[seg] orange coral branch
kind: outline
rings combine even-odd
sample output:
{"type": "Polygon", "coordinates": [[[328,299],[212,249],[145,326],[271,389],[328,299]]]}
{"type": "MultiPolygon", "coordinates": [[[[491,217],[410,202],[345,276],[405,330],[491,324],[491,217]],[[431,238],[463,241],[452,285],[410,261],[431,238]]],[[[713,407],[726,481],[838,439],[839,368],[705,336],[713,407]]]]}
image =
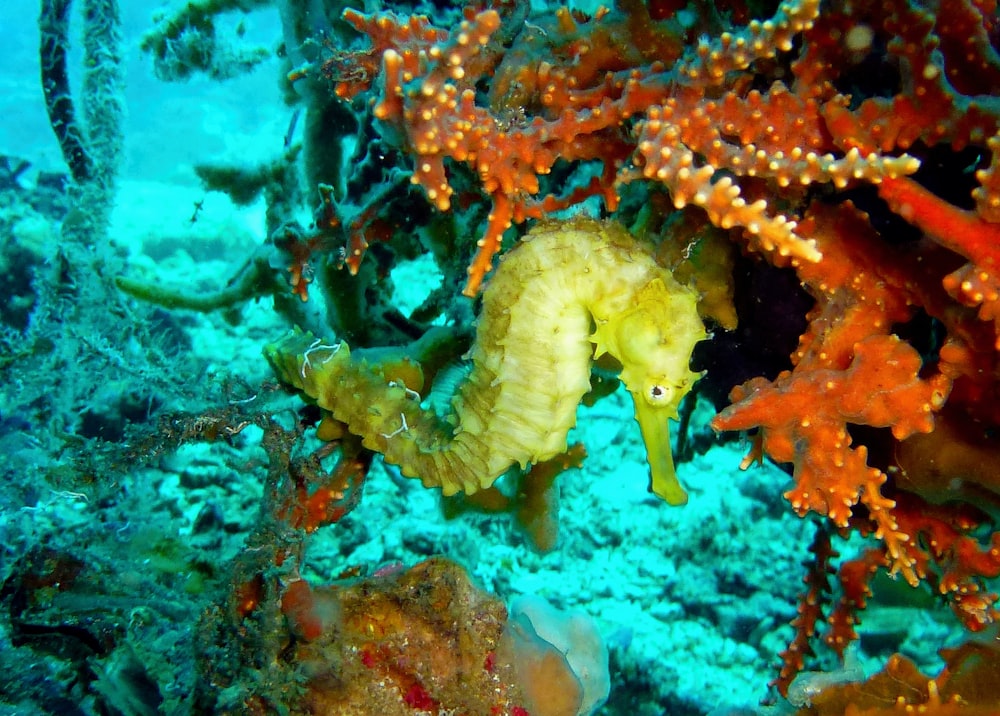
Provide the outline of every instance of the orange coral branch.
{"type": "Polygon", "coordinates": [[[997,332],[996,348],[1000,350],[1000,224],[984,220],[978,213],[959,209],[936,196],[912,180],[904,178],[885,179],[879,188],[879,193],[896,213],[915,225],[940,244],[969,259],[969,263],[944,278],[942,282],[949,294],[966,305],[980,308],[979,315],[982,320],[993,321],[997,332]]]}
{"type": "Polygon", "coordinates": [[[872,336],[856,344],[851,364],[844,370],[814,370],[804,374],[785,372],[772,382],[758,378],[733,391],[734,404],[720,413],[711,423],[718,430],[744,430],[758,425],[763,435],[762,447],[774,461],[795,463],[795,486],[784,495],[801,516],[811,511],[827,516],[840,527],[847,527],[854,506],[861,502],[866,506],[890,552],[894,569],[915,585],[919,580],[904,545],[912,538],[897,527],[891,511],[895,503],[882,497],[880,489],[887,477],[879,470],[867,465],[867,448],[854,445],[848,430],[848,423],[892,428],[894,436],[900,440],[916,432],[929,432],[933,425],[931,414],[943,404],[947,391],[947,381],[941,374],[927,381],[919,378],[920,358],[912,348],[892,336],[872,336]],[[780,412],[773,410],[775,401],[783,406],[780,412]]]}
{"type": "MultiPolygon", "coordinates": [[[[371,89],[371,105],[384,138],[413,159],[412,179],[438,211],[453,211],[457,165],[465,165],[490,208],[469,267],[465,295],[475,295],[491,270],[508,228],[596,196],[613,212],[629,184],[654,184],[666,189],[674,206],[701,213],[723,233],[776,266],[791,268],[815,302],[788,369],[772,380],[756,378],[732,391],[733,404],[712,421],[718,430],[758,430],[752,458],[767,456],[793,466],[794,485],[785,493],[797,513],[818,512],[839,527],[873,534],[882,543],[863,558],[840,568],[844,596],[830,629],[835,650],[850,642],[872,570],[898,571],[912,584],[940,579],[959,614],[994,618],[990,598],[972,587],[996,570],[995,546],[977,543],[958,520],[959,507],[917,508],[891,458],[909,437],[933,432],[942,407],[994,429],[1000,424],[1000,101],[1000,57],[990,41],[997,29],[994,0],[943,0],[936,6],[904,0],[865,0],[822,7],[816,0],[785,0],[771,18],[705,38],[688,50],[639,3],[627,2],[589,18],[566,11],[517,26],[492,10],[465,13],[465,23],[450,32],[435,28],[424,18],[344,14],[372,43],[359,57],[360,71],[336,87],[343,98],[371,89]],[[906,177],[916,172],[928,146],[981,147],[983,158],[966,211],[906,177]],[[874,221],[839,193],[860,184],[873,184],[891,212],[926,235],[914,242],[890,234],[888,211],[879,203],[874,221]],[[877,88],[848,97],[841,88],[858,86],[869,62],[881,63],[887,77],[872,77],[877,88]],[[560,187],[547,175],[574,163],[587,166],[560,187]],[[931,322],[935,340],[907,342],[908,331],[931,322]]],[[[365,246],[358,240],[348,264],[356,270],[365,246]]]]}
{"type": "Polygon", "coordinates": [[[829,575],[832,571],[831,560],[837,556],[832,546],[829,532],[822,526],[818,526],[809,550],[814,556],[812,561],[804,564],[808,570],[803,580],[807,587],[806,591],[799,596],[798,613],[790,624],[795,630],[795,638],[780,655],[782,664],[778,677],[772,683],[782,696],[787,696],[789,686],[799,672],[803,669],[805,657],[814,654],[810,643],[816,631],[816,625],[822,617],[823,605],[829,591],[829,575]]]}

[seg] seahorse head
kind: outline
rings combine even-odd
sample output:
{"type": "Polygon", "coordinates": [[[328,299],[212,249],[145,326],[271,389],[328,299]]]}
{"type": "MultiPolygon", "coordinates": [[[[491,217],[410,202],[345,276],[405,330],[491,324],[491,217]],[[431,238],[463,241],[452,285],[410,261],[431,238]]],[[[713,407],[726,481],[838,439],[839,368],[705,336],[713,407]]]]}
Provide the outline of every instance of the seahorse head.
{"type": "Polygon", "coordinates": [[[678,405],[700,375],[690,370],[689,361],[695,344],[706,337],[704,327],[697,313],[695,292],[679,284],[667,275],[666,279],[656,278],[640,291],[631,309],[609,320],[614,337],[607,349],[622,363],[621,379],[633,397],[636,418],[642,432],[651,471],[653,492],[671,504],[684,504],[688,497],[677,480],[672,459],[668,420],[678,418],[678,405]]]}

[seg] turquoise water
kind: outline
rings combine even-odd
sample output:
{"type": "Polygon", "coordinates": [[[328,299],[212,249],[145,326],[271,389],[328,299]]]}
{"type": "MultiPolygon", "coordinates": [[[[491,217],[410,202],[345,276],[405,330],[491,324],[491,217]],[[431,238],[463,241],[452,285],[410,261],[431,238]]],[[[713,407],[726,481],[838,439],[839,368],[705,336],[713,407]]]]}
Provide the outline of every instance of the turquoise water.
{"type": "MultiPolygon", "coordinates": [[[[273,686],[294,671],[294,661],[259,663],[252,646],[266,628],[287,629],[277,609],[278,591],[267,592],[245,627],[218,615],[255,568],[276,586],[300,575],[314,585],[440,554],[462,565],[480,588],[506,602],[529,595],[586,615],[607,649],[611,692],[597,714],[761,713],[769,702],[791,710],[768,686],[789,641],[815,521],[794,517],[781,495],[792,484],[787,473],[770,464],[739,471],[747,446],[737,435],[725,442],[706,427],[713,408],[705,397],[694,406],[677,472],[691,499],[685,507],[670,507],[649,494],[645,452],[629,399],[622,388],[580,411],[569,441],[585,445],[588,458],[559,477],[558,543],[544,555],[533,548],[509,514],[443,514],[440,496],[375,458],[356,508],[340,521],[311,533],[260,526],[278,515],[272,422],[291,435],[298,419],[308,424],[301,400],[278,387],[260,351],[294,325],[322,326],[333,309],[317,287],[340,280],[380,282],[377,299],[397,308],[390,318],[361,290],[369,311],[353,328],[362,343],[411,337],[415,325],[471,326],[476,304],[459,296],[426,249],[432,232],[476,234],[463,223],[483,220],[472,211],[456,226],[438,227],[417,189],[395,200],[394,209],[416,237],[371,249],[358,280],[318,265],[308,303],[293,295],[284,256],[273,247],[291,221],[307,227],[320,200],[312,180],[338,158],[297,155],[295,146],[318,141],[288,83],[282,28],[288,17],[269,5],[219,16],[212,48],[179,49],[159,66],[141,44],[155,26],[152,8],[136,4],[121,9],[120,63],[94,88],[84,74],[92,55],[81,38],[96,31],[77,7],[69,10],[68,81],[97,169],[76,182],[48,118],[40,80],[38,7],[7,1],[0,8],[5,60],[0,68],[0,148],[7,174],[0,177],[0,262],[5,304],[0,315],[0,605],[0,714],[121,714],[253,712],[217,696],[271,689],[297,707],[295,691],[273,686]],[[205,177],[216,168],[274,170],[256,189],[213,191],[205,177]],[[119,277],[162,289],[151,302],[123,292],[119,277]],[[180,79],[177,69],[209,49],[214,63],[180,79]],[[206,637],[210,623],[230,640],[206,637]]],[[[939,667],[934,651],[960,636],[947,610],[882,589],[865,613],[856,658],[868,674],[899,650],[927,669],[939,667]]],[[[331,142],[342,142],[347,164],[360,162],[368,136],[364,102],[330,111],[331,142]]],[[[365,195],[367,176],[327,180],[348,199],[365,195]]],[[[297,457],[320,448],[310,430],[287,448],[297,457]]],[[[396,154],[383,159],[383,179],[408,164],[396,154]]],[[[857,539],[837,547],[848,558],[864,545],[857,539]]],[[[806,668],[836,667],[827,653],[806,668]]]]}

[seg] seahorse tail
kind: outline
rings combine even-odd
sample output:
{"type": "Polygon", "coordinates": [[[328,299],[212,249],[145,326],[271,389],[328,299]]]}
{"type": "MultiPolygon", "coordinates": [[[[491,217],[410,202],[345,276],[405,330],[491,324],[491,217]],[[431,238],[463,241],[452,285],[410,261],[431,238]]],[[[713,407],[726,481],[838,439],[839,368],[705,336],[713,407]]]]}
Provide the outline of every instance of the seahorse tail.
{"type": "Polygon", "coordinates": [[[381,365],[352,355],[349,346],[317,339],[311,334],[297,329],[265,348],[265,356],[281,381],[298,390],[345,425],[351,433],[360,436],[365,447],[382,454],[387,462],[398,466],[405,476],[419,478],[426,487],[441,487],[444,494],[449,495],[461,491],[472,493],[491,483],[486,460],[482,456],[484,443],[471,433],[455,435],[453,425],[420,405],[420,396],[403,382],[386,376],[381,365]]]}

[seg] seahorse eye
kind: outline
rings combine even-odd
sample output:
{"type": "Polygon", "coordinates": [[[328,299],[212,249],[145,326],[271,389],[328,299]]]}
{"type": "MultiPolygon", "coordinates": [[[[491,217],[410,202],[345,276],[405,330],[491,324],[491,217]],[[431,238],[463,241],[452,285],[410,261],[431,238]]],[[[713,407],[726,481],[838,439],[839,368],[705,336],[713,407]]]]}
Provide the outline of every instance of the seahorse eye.
{"type": "Polygon", "coordinates": [[[654,405],[669,403],[673,397],[674,389],[670,386],[654,384],[650,386],[647,392],[647,397],[650,403],[654,405]]]}

